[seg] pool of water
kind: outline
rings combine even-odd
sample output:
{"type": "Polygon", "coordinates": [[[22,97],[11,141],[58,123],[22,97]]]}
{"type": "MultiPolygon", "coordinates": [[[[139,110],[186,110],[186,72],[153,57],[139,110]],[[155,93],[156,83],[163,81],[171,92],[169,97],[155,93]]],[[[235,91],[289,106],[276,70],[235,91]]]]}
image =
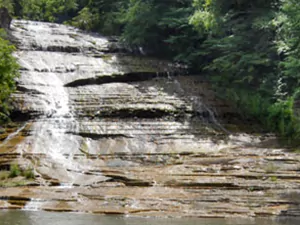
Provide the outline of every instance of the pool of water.
{"type": "Polygon", "coordinates": [[[242,219],[238,218],[232,219],[212,219],[190,218],[174,219],[152,218],[125,217],[119,216],[112,216],[94,215],[86,214],[64,213],[37,212],[23,211],[0,211],[0,224],[3,225],[200,225],[198,224],[205,225],[253,225],[300,225],[300,218],[288,218],[266,219],[242,219]]]}

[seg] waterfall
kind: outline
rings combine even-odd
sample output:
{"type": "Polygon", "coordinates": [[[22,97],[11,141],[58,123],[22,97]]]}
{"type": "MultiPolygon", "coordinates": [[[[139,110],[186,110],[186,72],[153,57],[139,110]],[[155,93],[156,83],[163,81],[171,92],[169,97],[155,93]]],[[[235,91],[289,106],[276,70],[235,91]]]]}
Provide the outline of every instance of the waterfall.
{"type": "MultiPolygon", "coordinates": [[[[64,85],[63,77],[68,76],[68,71],[74,70],[63,61],[56,61],[60,59],[51,57],[51,53],[44,53],[44,55],[32,48],[32,44],[29,39],[22,39],[23,43],[23,50],[16,54],[20,59],[19,62],[24,71],[21,78],[21,82],[26,86],[34,89],[39,95],[39,104],[34,106],[39,109],[40,116],[35,119],[31,127],[31,136],[22,144],[17,148],[20,153],[44,154],[47,157],[43,160],[39,158],[37,165],[36,172],[42,174],[49,174],[48,168],[55,168],[53,178],[60,180],[63,186],[67,185],[72,185],[76,179],[76,175],[71,171],[81,171],[80,163],[73,161],[74,152],[80,147],[80,142],[76,136],[67,134],[67,132],[77,133],[78,129],[78,124],[71,109],[70,104],[69,94],[67,89],[64,85]],[[57,63],[61,65],[58,67],[52,65],[57,63]],[[31,77],[26,79],[28,73],[31,77]]],[[[46,51],[49,47],[48,41],[54,35],[48,34],[49,30],[47,26],[39,26],[33,22],[18,21],[16,24],[23,27],[35,34],[34,41],[41,45],[41,50],[46,51]]],[[[58,26],[55,28],[59,29],[63,27],[58,26]]]]}
{"type": "MultiPolygon", "coordinates": [[[[225,129],[216,117],[216,113],[209,106],[205,104],[202,98],[196,95],[192,95],[191,97],[190,95],[190,101],[192,102],[193,110],[200,118],[202,114],[207,114],[201,118],[204,122],[207,122],[212,124],[218,129],[222,131],[227,134],[229,134],[229,131],[225,129]]],[[[181,84],[176,78],[177,77],[171,77],[168,73],[168,79],[173,81],[175,91],[181,96],[185,96],[186,94],[188,97],[187,91],[183,88],[181,84]]]]}
{"type": "MultiPolygon", "coordinates": [[[[64,168],[66,182],[72,183],[74,178],[73,175],[68,172],[68,170],[80,170],[79,165],[72,160],[73,156],[72,149],[78,149],[79,144],[75,137],[70,135],[66,134],[69,129],[76,131],[78,125],[69,107],[69,97],[67,91],[63,86],[62,82],[55,73],[52,77],[52,83],[47,88],[47,93],[44,94],[47,101],[44,106],[44,115],[39,118],[32,126],[32,136],[34,137],[29,145],[31,153],[39,153],[46,154],[48,158],[45,165],[58,165],[64,168]]],[[[28,151],[27,149],[23,150],[24,151],[28,151]]]]}
{"type": "MultiPolygon", "coordinates": [[[[1,188],[0,195],[8,208],[21,208],[23,202],[29,199],[23,210],[37,210],[87,212],[106,214],[135,214],[139,216],[230,216],[237,211],[239,215],[254,215],[261,210],[265,213],[278,207],[260,209],[246,203],[253,202],[254,206],[261,199],[266,207],[271,202],[280,202],[278,198],[258,198],[253,186],[262,193],[265,189],[276,195],[275,182],[268,178],[269,174],[262,174],[265,169],[253,170],[257,165],[262,166],[267,162],[277,161],[289,153],[274,152],[257,147],[261,137],[242,136],[237,140],[227,134],[220,121],[216,112],[221,113],[226,116],[237,115],[222,101],[217,101],[213,91],[200,75],[186,76],[176,65],[161,59],[155,59],[140,55],[131,55],[114,39],[102,37],[96,34],[87,34],[69,26],[47,23],[16,20],[12,22],[11,35],[15,40],[17,47],[15,54],[21,67],[17,90],[12,97],[15,115],[22,115],[18,119],[27,121],[4,141],[5,147],[1,149],[1,167],[8,168],[10,162],[18,163],[22,172],[26,167],[34,169],[35,179],[28,179],[25,174],[7,180],[22,187],[1,188]]],[[[284,191],[298,187],[298,183],[288,184],[289,173],[284,179],[279,179],[284,191]]],[[[284,170],[296,168],[298,161],[281,161],[284,170]]]]}
{"type": "Polygon", "coordinates": [[[35,198],[31,199],[30,200],[25,206],[22,210],[25,211],[39,211],[42,207],[45,202],[43,199],[33,199],[35,198]]]}

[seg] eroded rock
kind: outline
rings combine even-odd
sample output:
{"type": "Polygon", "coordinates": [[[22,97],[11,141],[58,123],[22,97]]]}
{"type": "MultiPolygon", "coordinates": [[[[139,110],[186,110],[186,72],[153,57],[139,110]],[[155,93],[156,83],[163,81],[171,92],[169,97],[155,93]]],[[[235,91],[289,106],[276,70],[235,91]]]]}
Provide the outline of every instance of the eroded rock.
{"type": "Polygon", "coordinates": [[[0,188],[0,209],[37,209],[49,211],[98,213],[105,214],[134,214],[140,216],[167,216],[224,217],[241,216],[245,217],[266,216],[299,215],[297,195],[300,185],[299,165],[300,157],[280,148],[275,138],[270,135],[251,135],[237,132],[229,135],[222,123],[229,123],[227,127],[240,125],[232,122],[237,116],[228,103],[219,100],[207,82],[200,76],[186,76],[181,68],[167,62],[128,54],[121,45],[112,39],[83,33],[74,28],[56,24],[24,21],[14,21],[12,25],[12,34],[19,50],[15,53],[22,67],[17,90],[14,95],[14,114],[20,121],[29,120],[28,124],[19,124],[10,133],[14,134],[8,139],[8,133],[3,134],[0,155],[0,168],[8,171],[12,163],[18,163],[24,168],[33,167],[35,176],[34,181],[24,183],[21,187],[0,188]]]}

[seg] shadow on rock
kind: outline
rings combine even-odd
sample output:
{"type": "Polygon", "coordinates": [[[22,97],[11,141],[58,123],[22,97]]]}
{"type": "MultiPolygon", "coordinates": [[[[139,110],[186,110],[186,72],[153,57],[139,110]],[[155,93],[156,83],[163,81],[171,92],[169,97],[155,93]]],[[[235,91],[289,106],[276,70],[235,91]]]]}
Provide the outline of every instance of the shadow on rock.
{"type": "MultiPolygon", "coordinates": [[[[286,210],[282,210],[280,217],[299,217],[300,215],[300,191],[294,191],[292,192],[286,193],[282,195],[282,198],[286,201],[289,206],[286,210]]],[[[283,221],[285,220],[283,219],[282,219],[283,221]]]]}

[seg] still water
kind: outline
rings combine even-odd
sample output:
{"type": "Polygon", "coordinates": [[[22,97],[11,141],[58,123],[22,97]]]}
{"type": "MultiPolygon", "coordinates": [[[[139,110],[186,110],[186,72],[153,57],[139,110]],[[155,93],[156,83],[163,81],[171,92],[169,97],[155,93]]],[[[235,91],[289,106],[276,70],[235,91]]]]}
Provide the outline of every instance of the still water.
{"type": "Polygon", "coordinates": [[[114,216],[107,216],[83,214],[63,213],[38,212],[20,211],[0,211],[0,224],[3,225],[230,225],[296,225],[300,225],[300,218],[292,218],[270,219],[199,219],[195,218],[181,219],[173,219],[151,218],[122,217],[114,216]]]}

